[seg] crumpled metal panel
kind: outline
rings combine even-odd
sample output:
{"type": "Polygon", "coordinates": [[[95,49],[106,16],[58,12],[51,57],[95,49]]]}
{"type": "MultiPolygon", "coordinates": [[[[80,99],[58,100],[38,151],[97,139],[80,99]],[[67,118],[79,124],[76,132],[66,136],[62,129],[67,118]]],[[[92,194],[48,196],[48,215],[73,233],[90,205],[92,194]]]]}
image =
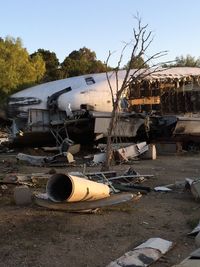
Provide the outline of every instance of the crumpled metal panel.
{"type": "Polygon", "coordinates": [[[182,261],[180,264],[172,266],[173,267],[199,267],[200,265],[200,248],[191,253],[189,257],[182,261]]]}
{"type": "MultiPolygon", "coordinates": [[[[117,124],[115,131],[116,132],[112,134],[119,137],[132,137],[136,136],[138,130],[144,123],[144,119],[142,118],[130,118],[126,117],[128,118],[120,118],[120,119],[117,124]]],[[[110,118],[96,118],[95,121],[95,128],[94,132],[97,133],[102,133],[105,135],[103,136],[107,136],[108,129],[110,121],[110,118]]]]}
{"type": "Polygon", "coordinates": [[[139,267],[146,267],[156,261],[172,247],[172,242],[159,238],[150,238],[150,239],[140,245],[131,251],[127,252],[123,256],[112,262],[108,265],[105,267],[128,267],[132,266],[139,267]]]}
{"type": "Polygon", "coordinates": [[[53,210],[57,210],[69,212],[77,212],[81,211],[88,210],[105,207],[108,206],[115,205],[126,202],[132,200],[137,200],[139,197],[137,195],[130,193],[120,193],[118,194],[113,194],[106,198],[98,200],[91,201],[87,201],[71,202],[72,203],[66,202],[62,202],[58,203],[51,201],[48,199],[42,198],[39,196],[35,196],[35,203],[40,206],[53,210]]]}
{"type": "Polygon", "coordinates": [[[200,135],[200,118],[193,118],[181,117],[183,118],[178,118],[178,120],[175,129],[173,133],[175,135],[200,135]]]}

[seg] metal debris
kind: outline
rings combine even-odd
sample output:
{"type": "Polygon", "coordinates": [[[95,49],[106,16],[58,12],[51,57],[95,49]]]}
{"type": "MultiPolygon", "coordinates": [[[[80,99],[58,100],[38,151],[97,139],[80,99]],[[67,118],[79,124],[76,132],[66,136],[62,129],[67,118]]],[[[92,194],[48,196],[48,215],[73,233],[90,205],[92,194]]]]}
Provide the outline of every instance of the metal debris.
{"type": "Polygon", "coordinates": [[[50,177],[47,183],[46,189],[49,199],[56,202],[60,202],[65,201],[69,202],[86,201],[92,201],[108,197],[110,194],[110,189],[106,184],[94,182],[87,179],[83,174],[77,173],[72,174],[67,174],[57,173],[50,177]]]}
{"type": "Polygon", "coordinates": [[[190,236],[196,236],[200,231],[200,220],[198,224],[190,233],[187,234],[190,236]]]}
{"type": "Polygon", "coordinates": [[[34,156],[22,153],[18,153],[18,154],[16,157],[17,160],[22,161],[23,161],[30,164],[30,165],[37,166],[45,166],[50,165],[54,163],[61,163],[59,162],[66,163],[66,162],[69,163],[75,162],[74,161],[72,154],[68,152],[64,152],[56,155],[47,157],[48,156],[34,156]]]}
{"type": "Polygon", "coordinates": [[[158,187],[154,187],[154,191],[159,192],[168,192],[173,190],[165,186],[156,186],[158,187]]]}
{"type": "Polygon", "coordinates": [[[200,248],[191,253],[189,257],[188,257],[179,264],[171,266],[174,267],[199,267],[200,265],[200,248]]]}
{"type": "Polygon", "coordinates": [[[107,265],[107,267],[126,267],[133,266],[142,267],[146,267],[156,261],[172,248],[172,242],[159,238],[150,238],[149,240],[132,250],[127,252],[121,257],[107,265]]]}
{"type": "Polygon", "coordinates": [[[106,153],[97,153],[99,154],[95,154],[93,159],[93,163],[95,164],[104,163],[106,159],[106,153]]]}
{"type": "Polygon", "coordinates": [[[142,143],[135,144],[131,144],[131,145],[120,148],[114,153],[118,156],[119,160],[122,160],[127,162],[129,159],[137,157],[142,154],[148,150],[148,146],[146,142],[142,142],[142,143]]]}
{"type": "Polygon", "coordinates": [[[200,199],[200,179],[198,179],[194,180],[190,178],[186,178],[186,185],[185,183],[186,188],[189,188],[192,194],[196,200],[200,199]]]}
{"type": "Polygon", "coordinates": [[[113,178],[112,176],[117,174],[114,172],[101,172],[84,174],[79,172],[72,172],[67,174],[56,174],[50,177],[47,182],[46,189],[47,194],[36,195],[36,203],[41,206],[56,210],[77,211],[94,209],[110,205],[113,205],[125,202],[132,199],[137,200],[141,197],[141,194],[121,193],[114,187],[109,177],[113,178]]]}
{"type": "Polygon", "coordinates": [[[138,185],[139,184],[146,180],[145,179],[153,177],[153,175],[144,175],[140,174],[130,167],[123,175],[117,176],[116,172],[107,172],[87,173],[85,174],[89,179],[107,184],[110,186],[113,192],[119,191],[126,192],[134,192],[136,191],[142,193],[146,193],[151,191],[150,187],[138,185]]]}
{"type": "Polygon", "coordinates": [[[2,181],[0,181],[0,183],[5,184],[25,185],[32,186],[42,187],[46,187],[46,184],[48,180],[51,176],[50,174],[42,173],[23,174],[19,173],[12,173],[7,175],[6,175],[2,181]]]}
{"type": "Polygon", "coordinates": [[[141,155],[142,160],[143,159],[147,159],[156,160],[157,156],[156,148],[155,144],[149,144],[148,146],[148,150],[141,155]]]}
{"type": "MultiPolygon", "coordinates": [[[[136,117],[132,118],[133,114],[129,113],[127,113],[122,115],[121,115],[118,122],[116,126],[114,135],[120,137],[132,137],[136,136],[137,132],[140,127],[140,126],[144,124],[144,118],[141,118],[139,115],[136,117]]],[[[98,135],[96,136],[99,136],[99,134],[103,134],[103,137],[107,136],[107,130],[109,126],[110,120],[110,116],[109,118],[101,117],[96,117],[95,120],[95,124],[94,133],[98,135]]],[[[105,116],[105,115],[100,113],[98,116],[105,116]]],[[[93,115],[95,116],[94,112],[93,115]]]]}
{"type": "Polygon", "coordinates": [[[71,202],[70,203],[66,202],[55,203],[55,202],[45,199],[45,196],[36,196],[35,199],[35,203],[40,206],[50,209],[54,210],[58,210],[70,212],[77,212],[87,210],[91,210],[108,206],[120,204],[131,200],[138,200],[141,196],[130,194],[132,193],[121,193],[119,194],[114,194],[109,197],[103,199],[91,201],[87,201],[71,202]]]}
{"type": "Polygon", "coordinates": [[[177,136],[183,135],[181,136],[188,135],[199,136],[200,134],[200,118],[190,117],[178,117],[178,120],[173,134],[177,136]]]}

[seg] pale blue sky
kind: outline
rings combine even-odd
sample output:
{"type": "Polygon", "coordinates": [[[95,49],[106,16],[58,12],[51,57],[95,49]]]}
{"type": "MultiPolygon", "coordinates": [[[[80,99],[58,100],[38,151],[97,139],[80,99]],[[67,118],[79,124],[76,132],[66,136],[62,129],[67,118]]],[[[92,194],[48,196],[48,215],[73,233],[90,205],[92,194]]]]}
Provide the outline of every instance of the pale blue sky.
{"type": "MultiPolygon", "coordinates": [[[[117,51],[111,58],[110,65],[115,66],[124,41],[128,42],[132,36],[132,29],[136,23],[133,17],[138,11],[141,16],[144,24],[148,23],[149,29],[154,32],[155,38],[148,52],[149,55],[162,50],[169,50],[168,56],[163,59],[168,60],[172,60],[177,56],[190,54],[196,57],[200,57],[200,1],[196,0],[110,0],[0,0],[0,7],[1,12],[0,19],[0,36],[3,38],[8,35],[21,38],[24,46],[30,54],[40,48],[46,49],[55,52],[61,63],[71,51],[73,51],[85,46],[96,52],[97,58],[105,62],[109,51],[117,51]]],[[[124,61],[128,60],[128,56],[126,56],[124,61]]]]}

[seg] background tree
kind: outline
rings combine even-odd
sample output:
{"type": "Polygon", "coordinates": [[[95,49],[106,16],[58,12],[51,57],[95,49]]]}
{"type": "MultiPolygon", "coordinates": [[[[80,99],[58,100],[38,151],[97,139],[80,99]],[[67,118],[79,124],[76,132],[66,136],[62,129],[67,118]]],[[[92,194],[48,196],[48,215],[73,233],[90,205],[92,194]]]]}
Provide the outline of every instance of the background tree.
{"type": "Polygon", "coordinates": [[[8,94],[20,88],[21,86],[33,84],[39,82],[45,72],[45,64],[41,56],[38,55],[31,58],[28,53],[26,49],[22,47],[22,43],[19,38],[15,39],[11,37],[6,37],[5,40],[3,39],[0,40],[0,92],[3,94],[8,94]]]}
{"type": "MultiPolygon", "coordinates": [[[[132,83],[136,82],[157,71],[161,67],[163,63],[154,63],[154,59],[155,60],[167,54],[165,50],[154,54],[148,57],[143,62],[134,72],[130,74],[132,68],[138,61],[143,55],[145,55],[148,48],[153,41],[152,32],[147,30],[148,25],[143,26],[140,19],[138,15],[136,18],[137,22],[137,28],[133,28],[133,38],[130,43],[126,44],[123,49],[117,66],[114,70],[115,80],[115,88],[113,88],[110,78],[111,76],[106,72],[107,79],[109,86],[112,98],[112,104],[113,108],[111,113],[111,117],[108,129],[107,137],[106,156],[106,161],[103,170],[109,170],[113,154],[112,141],[112,137],[115,133],[116,126],[117,124],[118,114],[120,110],[120,102],[122,97],[124,93],[129,87],[132,83]],[[123,81],[119,85],[119,79],[118,74],[120,67],[126,48],[131,45],[132,47],[131,54],[126,69],[123,81]],[[144,66],[149,66],[145,69],[144,66]]],[[[111,56],[110,51],[107,59],[106,64],[107,65],[111,56]]]]}
{"type": "Polygon", "coordinates": [[[176,57],[174,61],[174,63],[170,64],[165,64],[162,66],[167,67],[200,67],[200,58],[196,58],[188,54],[184,57],[183,55],[179,56],[176,57]]]}
{"type": "Polygon", "coordinates": [[[141,57],[133,58],[132,62],[129,61],[124,67],[126,69],[130,67],[132,68],[130,69],[137,69],[142,67],[143,68],[147,68],[149,67],[147,63],[146,64],[142,56],[141,57]]]}
{"type": "Polygon", "coordinates": [[[101,62],[102,61],[96,59],[96,53],[85,47],[82,47],[84,48],[80,48],[77,52],[77,50],[72,51],[65,59],[61,65],[61,70],[63,74],[63,78],[66,77],[70,77],[87,74],[92,73],[96,73],[105,72],[106,68],[105,64],[101,62]]]}
{"type": "Polygon", "coordinates": [[[62,75],[59,66],[60,64],[58,59],[55,53],[48,50],[40,49],[39,48],[36,52],[30,55],[31,57],[32,58],[39,55],[39,57],[40,55],[45,63],[45,66],[46,70],[42,79],[41,82],[46,82],[56,80],[62,78],[62,75]]]}

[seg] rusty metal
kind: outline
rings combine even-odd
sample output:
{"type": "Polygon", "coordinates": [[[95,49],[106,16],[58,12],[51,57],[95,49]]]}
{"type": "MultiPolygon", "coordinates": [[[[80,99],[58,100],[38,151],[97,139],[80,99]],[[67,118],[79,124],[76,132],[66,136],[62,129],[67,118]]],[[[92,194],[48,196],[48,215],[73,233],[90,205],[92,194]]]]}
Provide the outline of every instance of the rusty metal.
{"type": "Polygon", "coordinates": [[[92,201],[76,202],[70,203],[66,202],[56,203],[46,199],[43,199],[35,197],[35,203],[40,206],[53,210],[58,210],[72,212],[76,212],[85,210],[89,210],[108,206],[115,205],[129,201],[133,199],[134,200],[138,200],[141,196],[142,195],[139,196],[135,194],[129,193],[121,193],[119,194],[114,194],[109,197],[103,199],[92,201]]]}
{"type": "Polygon", "coordinates": [[[195,118],[179,117],[173,134],[176,136],[184,135],[188,135],[199,136],[200,134],[200,118],[195,118]]]}
{"type": "Polygon", "coordinates": [[[130,100],[129,99],[129,104],[132,105],[151,105],[160,104],[160,96],[150,96],[148,97],[138,98],[130,100]]]}

